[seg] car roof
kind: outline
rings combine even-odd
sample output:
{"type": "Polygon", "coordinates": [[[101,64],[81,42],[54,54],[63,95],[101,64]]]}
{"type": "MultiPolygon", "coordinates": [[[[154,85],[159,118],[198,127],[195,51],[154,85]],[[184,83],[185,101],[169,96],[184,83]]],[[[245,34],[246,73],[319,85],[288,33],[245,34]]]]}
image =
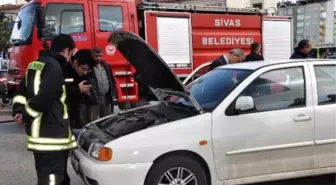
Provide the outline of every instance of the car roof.
{"type": "Polygon", "coordinates": [[[256,70],[260,68],[272,65],[282,64],[291,63],[309,62],[322,61],[335,61],[336,64],[336,60],[328,59],[289,59],[287,60],[269,61],[264,61],[246,62],[241,63],[226,65],[221,66],[218,68],[229,69],[239,69],[252,70],[256,70]]]}

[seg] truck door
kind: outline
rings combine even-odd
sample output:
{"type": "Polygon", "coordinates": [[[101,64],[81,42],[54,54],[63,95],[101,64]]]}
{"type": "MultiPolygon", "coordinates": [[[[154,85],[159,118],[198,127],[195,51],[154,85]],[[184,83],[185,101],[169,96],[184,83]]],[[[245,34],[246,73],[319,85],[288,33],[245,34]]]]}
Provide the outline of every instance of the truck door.
{"type": "Polygon", "coordinates": [[[46,25],[48,32],[50,36],[46,37],[46,40],[51,40],[54,35],[63,34],[70,34],[76,43],[76,49],[90,48],[92,40],[90,32],[91,25],[89,20],[84,18],[88,15],[88,5],[82,2],[77,2],[57,3],[51,2],[46,4],[45,15],[46,21],[46,25]]]}
{"type": "Polygon", "coordinates": [[[116,52],[115,48],[108,43],[108,38],[113,31],[124,30],[129,30],[129,23],[127,3],[111,2],[93,2],[93,22],[94,32],[93,30],[94,38],[93,47],[99,47],[104,50],[104,60],[111,61],[122,60],[124,59],[120,53],[116,52]]]}
{"type": "Polygon", "coordinates": [[[111,65],[113,73],[115,77],[119,103],[129,101],[136,101],[138,97],[137,96],[137,84],[133,81],[131,76],[135,71],[134,69],[120,53],[116,49],[114,46],[108,43],[108,38],[113,31],[123,30],[130,31],[135,31],[130,28],[135,26],[130,24],[130,20],[134,21],[126,3],[114,1],[95,1],[97,2],[92,2],[91,6],[92,12],[91,16],[93,20],[93,36],[93,47],[98,47],[102,49],[104,53],[103,59],[111,65]]]}

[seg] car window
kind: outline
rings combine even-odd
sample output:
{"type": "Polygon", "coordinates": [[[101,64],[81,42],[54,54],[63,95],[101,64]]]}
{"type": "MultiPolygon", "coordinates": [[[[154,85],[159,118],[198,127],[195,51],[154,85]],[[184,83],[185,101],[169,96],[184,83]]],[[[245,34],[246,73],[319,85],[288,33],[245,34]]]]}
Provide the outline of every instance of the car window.
{"type": "Polygon", "coordinates": [[[336,102],[336,65],[321,65],[319,66],[314,66],[315,73],[316,77],[317,86],[318,98],[318,105],[331,104],[335,104],[336,102]]]}
{"type": "Polygon", "coordinates": [[[195,69],[194,70],[191,74],[189,74],[183,82],[184,85],[186,85],[190,83],[201,76],[205,74],[209,71],[209,67],[211,64],[211,62],[206,62],[199,66],[195,69]]]}
{"type": "MultiPolygon", "coordinates": [[[[248,70],[236,69],[224,69],[218,68],[204,75],[188,85],[187,87],[190,92],[195,98],[202,108],[206,110],[211,111],[226,97],[227,97],[232,90],[237,87],[237,85],[243,81],[252,71],[248,70]]],[[[183,98],[172,98],[172,102],[185,104],[186,105],[190,105],[191,103],[183,98]]]]}
{"type": "Polygon", "coordinates": [[[299,107],[305,106],[305,86],[303,68],[299,67],[291,68],[273,70],[265,73],[261,75],[257,78],[242,92],[241,96],[250,96],[254,99],[255,108],[254,112],[259,112],[277,110],[299,107]]]}
{"type": "Polygon", "coordinates": [[[98,6],[99,16],[99,27],[100,31],[105,31],[103,32],[110,31],[114,31],[121,30],[123,27],[123,16],[122,7],[120,6],[112,6],[100,5],[98,6]]]}

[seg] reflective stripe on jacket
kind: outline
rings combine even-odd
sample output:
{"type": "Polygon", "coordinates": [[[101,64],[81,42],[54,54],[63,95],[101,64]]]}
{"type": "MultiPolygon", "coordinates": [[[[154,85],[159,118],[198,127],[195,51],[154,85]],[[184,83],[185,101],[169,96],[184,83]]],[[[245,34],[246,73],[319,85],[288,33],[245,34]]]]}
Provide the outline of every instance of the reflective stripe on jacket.
{"type": "Polygon", "coordinates": [[[27,141],[27,146],[29,150],[38,151],[54,151],[69,150],[77,147],[75,138],[71,132],[69,118],[66,100],[67,102],[65,83],[61,66],[55,58],[50,56],[42,56],[38,61],[34,61],[30,63],[27,69],[25,77],[21,82],[19,93],[13,98],[13,116],[18,113],[21,113],[26,127],[27,141]]]}

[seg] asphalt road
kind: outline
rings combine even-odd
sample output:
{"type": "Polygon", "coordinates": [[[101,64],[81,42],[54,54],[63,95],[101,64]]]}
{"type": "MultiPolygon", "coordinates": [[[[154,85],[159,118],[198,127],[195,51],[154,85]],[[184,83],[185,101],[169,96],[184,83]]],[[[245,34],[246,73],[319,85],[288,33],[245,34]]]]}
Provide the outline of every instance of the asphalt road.
{"type": "MultiPolygon", "coordinates": [[[[14,123],[4,123],[0,125],[0,185],[36,185],[36,176],[34,166],[34,161],[32,153],[26,150],[25,137],[24,130],[23,126],[20,126],[14,123]]],[[[74,173],[70,165],[68,169],[69,174],[72,180],[72,185],[84,185],[78,177],[74,173]]]]}
{"type": "MultiPolygon", "coordinates": [[[[4,123],[4,121],[12,120],[9,110],[0,109],[0,185],[36,185],[36,174],[34,166],[34,161],[33,154],[26,150],[26,146],[24,126],[23,125],[19,125],[14,122],[4,123]]],[[[73,170],[69,159],[68,164],[68,173],[70,177],[71,181],[71,185],[85,185],[73,170]]],[[[115,106],[114,112],[120,112],[119,108],[115,106]]]]}
{"type": "MultiPolygon", "coordinates": [[[[34,166],[34,162],[33,158],[32,153],[28,152],[25,147],[25,137],[24,130],[23,126],[12,123],[0,123],[0,185],[36,185],[36,176],[34,166]]],[[[336,176],[332,175],[315,178],[310,178],[287,181],[282,182],[278,182],[266,183],[273,185],[335,185],[335,177],[336,176]]],[[[69,163],[68,170],[69,174],[72,181],[70,185],[84,185],[78,177],[74,174],[73,170],[69,163]]],[[[10,117],[0,116],[0,120],[6,120],[10,119],[10,117]]]]}

